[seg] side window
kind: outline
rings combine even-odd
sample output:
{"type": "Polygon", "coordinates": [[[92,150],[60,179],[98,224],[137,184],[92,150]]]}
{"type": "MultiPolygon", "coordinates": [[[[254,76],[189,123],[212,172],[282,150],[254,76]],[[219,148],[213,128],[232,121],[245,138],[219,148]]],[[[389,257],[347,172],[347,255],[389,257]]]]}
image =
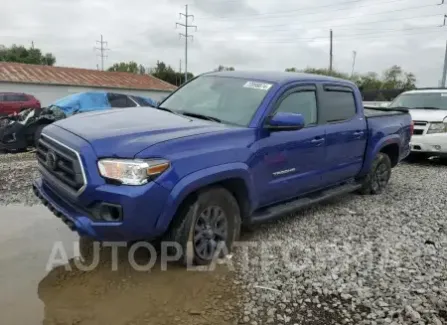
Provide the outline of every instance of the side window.
{"type": "Polygon", "coordinates": [[[28,99],[25,95],[21,94],[6,94],[5,97],[5,101],[14,102],[21,102],[28,101],[28,99]]]}
{"type": "Polygon", "coordinates": [[[321,122],[324,123],[342,121],[350,119],[356,115],[356,108],[354,95],[352,91],[337,90],[333,90],[330,88],[328,88],[323,91],[321,110],[321,122]]]}
{"type": "Polygon", "coordinates": [[[12,94],[6,94],[5,97],[5,101],[10,102],[14,102],[19,101],[19,99],[18,95],[12,94]]]}
{"type": "Polygon", "coordinates": [[[316,92],[311,90],[307,90],[305,91],[298,91],[290,94],[285,98],[281,102],[276,112],[281,112],[298,113],[303,115],[306,125],[315,124],[317,121],[317,111],[316,92]]]}
{"type": "Polygon", "coordinates": [[[114,94],[110,93],[109,95],[108,93],[108,99],[111,106],[111,107],[116,108],[121,108],[134,107],[137,105],[125,95],[119,94],[114,94]]]}
{"type": "Polygon", "coordinates": [[[30,100],[28,98],[26,95],[22,94],[18,95],[19,97],[19,101],[25,102],[30,100]]]}

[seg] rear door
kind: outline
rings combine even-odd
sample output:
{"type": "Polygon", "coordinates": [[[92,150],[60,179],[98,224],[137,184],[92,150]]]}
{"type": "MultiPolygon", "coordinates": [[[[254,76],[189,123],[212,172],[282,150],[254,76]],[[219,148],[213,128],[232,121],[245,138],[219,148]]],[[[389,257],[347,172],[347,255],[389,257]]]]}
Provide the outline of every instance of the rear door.
{"type": "Polygon", "coordinates": [[[325,126],[326,140],[326,147],[325,170],[323,174],[323,183],[326,186],[355,177],[362,168],[366,146],[367,136],[367,124],[363,114],[362,105],[361,101],[357,101],[354,93],[354,89],[348,86],[344,86],[329,84],[323,84],[319,86],[320,109],[319,124],[325,126]]]}
{"type": "Polygon", "coordinates": [[[4,110],[6,114],[18,113],[21,109],[21,105],[20,96],[19,94],[5,94],[4,97],[4,101],[5,107],[4,105],[4,110]]]}
{"type": "Polygon", "coordinates": [[[0,116],[5,115],[6,115],[6,108],[5,95],[0,93],[0,116]]]}

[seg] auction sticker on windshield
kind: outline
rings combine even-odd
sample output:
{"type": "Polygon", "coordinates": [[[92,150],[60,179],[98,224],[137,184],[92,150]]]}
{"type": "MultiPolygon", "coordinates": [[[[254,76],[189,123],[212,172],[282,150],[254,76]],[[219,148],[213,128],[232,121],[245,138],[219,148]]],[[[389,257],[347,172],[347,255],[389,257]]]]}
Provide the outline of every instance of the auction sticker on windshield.
{"type": "Polygon", "coordinates": [[[254,89],[266,91],[270,89],[272,85],[273,84],[267,83],[257,82],[251,81],[247,81],[244,85],[243,87],[245,88],[249,88],[254,89]]]}

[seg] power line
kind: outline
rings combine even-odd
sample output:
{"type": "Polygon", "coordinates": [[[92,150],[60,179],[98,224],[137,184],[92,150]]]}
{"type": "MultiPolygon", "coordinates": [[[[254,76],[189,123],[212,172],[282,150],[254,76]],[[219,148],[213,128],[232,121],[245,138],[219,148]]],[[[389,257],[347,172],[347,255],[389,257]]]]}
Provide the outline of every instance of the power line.
{"type": "Polygon", "coordinates": [[[103,46],[107,46],[108,44],[107,42],[103,40],[103,36],[101,33],[101,37],[100,41],[97,41],[95,42],[100,44],[100,47],[95,47],[95,49],[100,51],[101,63],[101,70],[104,71],[104,60],[107,56],[105,55],[105,51],[110,50],[107,48],[103,46]]]}
{"type": "MultiPolygon", "coordinates": [[[[214,17],[202,17],[199,19],[228,20],[234,20],[250,18],[251,19],[270,19],[281,18],[285,16],[293,15],[294,19],[296,17],[313,15],[318,14],[324,14],[338,11],[351,10],[359,8],[369,7],[373,6],[380,5],[397,2],[406,1],[408,0],[391,0],[393,1],[377,2],[360,6],[356,6],[355,8],[340,8],[333,10],[326,11],[308,12],[300,14],[295,13],[301,11],[305,9],[290,10],[271,13],[261,13],[246,15],[242,15],[230,17],[224,17],[220,16],[214,17]],[[279,15],[274,17],[268,17],[273,15],[279,15]]],[[[424,8],[429,7],[435,7],[439,4],[429,4],[427,5],[417,6],[405,8],[394,10],[388,10],[380,13],[398,12],[407,10],[424,8]]],[[[311,7],[314,8],[319,8],[317,7],[311,7]]],[[[380,14],[378,13],[372,13],[375,14],[380,14]]]]}
{"type": "MultiPolygon", "coordinates": [[[[411,36],[415,35],[424,34],[439,33],[440,28],[442,27],[437,26],[433,27],[429,27],[436,30],[429,31],[424,31],[420,33],[404,33],[397,35],[385,35],[389,33],[383,33],[379,32],[375,33],[366,33],[347,35],[343,35],[337,36],[337,41],[341,40],[350,40],[358,38],[364,39],[388,37],[400,37],[404,35],[408,35],[411,36]]],[[[253,40],[241,39],[239,40],[244,42],[248,42],[252,41],[258,43],[274,44],[287,43],[295,43],[301,41],[307,41],[305,42],[321,40],[327,41],[327,37],[313,37],[311,38],[293,38],[280,40],[276,39],[270,41],[254,39],[253,40]]],[[[220,40],[215,38],[213,39],[207,39],[208,41],[223,42],[227,42],[231,40],[227,38],[220,40]]],[[[399,32],[407,30],[415,30],[413,29],[403,29],[401,30],[397,30],[394,32],[399,32]]]]}
{"type": "Polygon", "coordinates": [[[176,22],[176,28],[178,27],[177,26],[181,26],[185,28],[185,33],[179,33],[180,37],[184,37],[185,39],[185,84],[187,81],[187,72],[188,52],[188,39],[190,36],[193,40],[193,35],[188,35],[188,32],[189,28],[195,28],[196,31],[198,26],[194,25],[189,25],[188,20],[191,16],[192,20],[194,20],[194,15],[189,15],[188,12],[188,5],[185,5],[185,13],[180,13],[180,18],[183,16],[186,22],[182,23],[176,22]]]}
{"type": "MultiPolygon", "coordinates": [[[[395,18],[391,21],[389,19],[369,21],[363,22],[359,22],[347,24],[338,24],[334,25],[331,21],[330,24],[323,25],[319,25],[318,28],[322,29],[328,27],[349,27],[358,25],[373,24],[385,22],[394,22],[398,21],[419,19],[424,18],[434,17],[438,17],[442,14],[433,14],[413,16],[409,17],[395,18]]],[[[278,29],[262,30],[263,33],[270,32],[288,31],[299,30],[303,29],[303,27],[297,28],[290,28],[290,22],[289,24],[267,25],[263,25],[251,26],[258,28],[267,28],[289,26],[289,28],[285,29],[278,29]]],[[[219,32],[221,30],[208,30],[206,31],[214,34],[219,32]]],[[[242,26],[234,26],[234,28],[240,30],[242,26]]],[[[320,20],[318,21],[309,21],[312,22],[324,22],[327,20],[320,20]]],[[[226,31],[233,29],[230,27],[226,27],[226,31]]],[[[346,19],[350,17],[345,18],[339,18],[342,19],[346,19]]],[[[358,18],[357,16],[352,18],[358,18]]],[[[367,16],[366,14],[362,16],[367,16]]],[[[334,20],[339,20],[338,18],[334,20]]]]}

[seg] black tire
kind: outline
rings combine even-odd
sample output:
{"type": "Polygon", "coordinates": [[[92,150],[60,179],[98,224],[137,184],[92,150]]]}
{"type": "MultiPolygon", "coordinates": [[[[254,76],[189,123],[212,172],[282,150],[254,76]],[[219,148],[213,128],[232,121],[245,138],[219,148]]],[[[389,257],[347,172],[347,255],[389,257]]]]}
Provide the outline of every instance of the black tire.
{"type": "Polygon", "coordinates": [[[374,160],[372,164],[369,172],[363,180],[362,187],[359,191],[362,194],[380,194],[388,184],[391,174],[391,161],[388,155],[384,153],[378,153],[374,160]]]}
{"type": "Polygon", "coordinates": [[[411,152],[406,159],[409,162],[420,162],[425,160],[429,158],[429,156],[427,153],[415,152],[411,152]]]}
{"type": "Polygon", "coordinates": [[[166,235],[163,240],[179,243],[181,250],[181,256],[179,262],[185,265],[191,262],[196,265],[208,265],[213,261],[216,252],[215,247],[224,243],[228,252],[230,252],[233,244],[238,238],[240,233],[241,223],[240,210],[237,201],[231,193],[222,187],[213,187],[199,192],[196,200],[177,213],[166,235]],[[210,223],[206,223],[207,218],[210,223]],[[222,230],[226,227],[226,231],[222,230]]]}
{"type": "Polygon", "coordinates": [[[45,126],[47,126],[46,124],[44,125],[40,125],[36,127],[34,134],[34,143],[33,143],[36,148],[37,148],[39,140],[41,136],[42,131],[45,126]]]}

